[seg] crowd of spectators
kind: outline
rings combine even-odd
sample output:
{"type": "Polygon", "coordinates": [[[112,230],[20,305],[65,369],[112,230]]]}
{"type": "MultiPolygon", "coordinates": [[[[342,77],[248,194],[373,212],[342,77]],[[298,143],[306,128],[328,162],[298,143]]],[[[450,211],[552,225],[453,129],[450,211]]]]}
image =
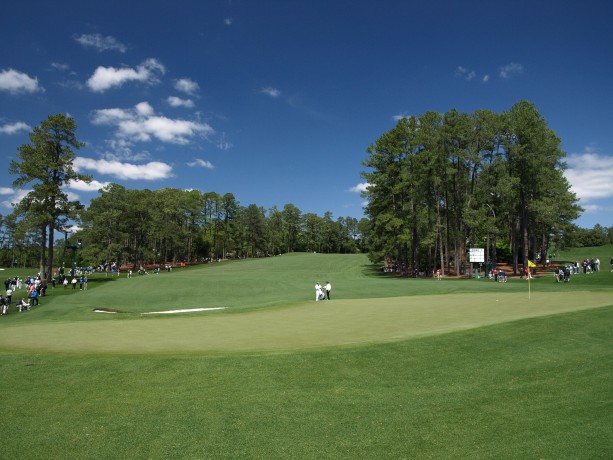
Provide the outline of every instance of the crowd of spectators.
{"type": "Polygon", "coordinates": [[[0,310],[3,315],[7,314],[12,303],[14,297],[19,297],[14,306],[20,311],[27,311],[32,306],[40,304],[39,298],[47,295],[47,283],[39,272],[37,275],[23,279],[17,276],[13,278],[8,278],[4,281],[5,295],[0,294],[0,310]],[[22,294],[22,289],[24,290],[22,294]]]}

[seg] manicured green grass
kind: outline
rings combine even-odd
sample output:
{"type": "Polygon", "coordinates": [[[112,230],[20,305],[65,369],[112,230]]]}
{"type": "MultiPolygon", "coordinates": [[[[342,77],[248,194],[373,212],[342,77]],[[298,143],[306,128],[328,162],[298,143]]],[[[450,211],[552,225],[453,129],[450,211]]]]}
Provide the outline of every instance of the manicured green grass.
{"type": "Polygon", "coordinates": [[[130,356],[4,353],[0,355],[3,401],[0,428],[5,435],[2,445],[2,458],[546,458],[609,458],[613,452],[612,434],[613,410],[611,383],[613,376],[613,308],[607,308],[527,320],[397,343],[299,353],[212,356],[188,354],[130,356]]]}
{"type": "Polygon", "coordinates": [[[529,282],[513,278],[506,284],[485,280],[414,280],[380,276],[362,256],[299,254],[268,259],[215,264],[203,267],[119,280],[93,277],[88,292],[57,289],[31,311],[0,317],[0,430],[3,434],[0,458],[560,458],[610,458],[613,454],[613,326],[613,273],[574,276],[570,283],[556,284],[549,275],[529,282]],[[164,316],[143,316],[149,310],[225,306],[227,310],[164,316]],[[333,301],[314,303],[314,282],[333,282],[333,301]],[[93,308],[117,308],[129,313],[112,315],[93,313],[93,308]]]}

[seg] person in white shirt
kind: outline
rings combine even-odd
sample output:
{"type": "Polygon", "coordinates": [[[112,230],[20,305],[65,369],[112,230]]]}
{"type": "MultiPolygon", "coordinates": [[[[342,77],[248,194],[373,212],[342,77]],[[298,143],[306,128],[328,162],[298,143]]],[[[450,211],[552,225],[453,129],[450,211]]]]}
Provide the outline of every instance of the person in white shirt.
{"type": "Polygon", "coordinates": [[[327,295],[327,300],[330,300],[331,285],[329,281],[326,281],[325,287],[326,297],[327,295]]]}
{"type": "Polygon", "coordinates": [[[20,312],[28,310],[30,306],[29,303],[25,302],[23,298],[17,301],[16,306],[16,307],[20,312]]]}
{"type": "Polygon", "coordinates": [[[316,299],[314,300],[318,301],[323,298],[323,294],[322,287],[318,281],[315,285],[316,297],[316,299]]]}

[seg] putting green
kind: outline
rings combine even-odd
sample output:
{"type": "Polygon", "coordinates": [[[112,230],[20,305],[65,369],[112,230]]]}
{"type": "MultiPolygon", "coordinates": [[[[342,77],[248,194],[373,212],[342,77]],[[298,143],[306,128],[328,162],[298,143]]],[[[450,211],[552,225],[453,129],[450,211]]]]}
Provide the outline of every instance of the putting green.
{"type": "Polygon", "coordinates": [[[0,337],[0,349],[32,351],[92,353],[119,353],[276,352],[394,341],[421,336],[431,335],[531,317],[548,315],[613,305],[610,292],[580,292],[540,293],[528,299],[527,293],[467,294],[328,301],[304,303],[285,308],[240,313],[232,315],[200,312],[177,317],[131,319],[124,321],[92,321],[22,324],[3,328],[0,337]]]}

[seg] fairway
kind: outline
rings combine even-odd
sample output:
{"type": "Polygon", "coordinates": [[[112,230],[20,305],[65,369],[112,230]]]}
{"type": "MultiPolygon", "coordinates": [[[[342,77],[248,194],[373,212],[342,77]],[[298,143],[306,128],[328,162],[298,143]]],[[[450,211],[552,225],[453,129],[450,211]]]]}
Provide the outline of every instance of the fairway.
{"type": "Polygon", "coordinates": [[[241,312],[233,315],[219,315],[196,312],[178,317],[159,319],[148,318],[119,321],[48,322],[18,325],[5,329],[0,339],[0,348],[41,352],[124,353],[263,352],[278,352],[388,342],[473,328],[525,318],[549,315],[593,308],[612,304],[610,292],[574,292],[534,294],[529,301],[526,293],[451,294],[444,296],[421,296],[339,300],[317,302],[312,301],[281,308],[241,312]]]}

